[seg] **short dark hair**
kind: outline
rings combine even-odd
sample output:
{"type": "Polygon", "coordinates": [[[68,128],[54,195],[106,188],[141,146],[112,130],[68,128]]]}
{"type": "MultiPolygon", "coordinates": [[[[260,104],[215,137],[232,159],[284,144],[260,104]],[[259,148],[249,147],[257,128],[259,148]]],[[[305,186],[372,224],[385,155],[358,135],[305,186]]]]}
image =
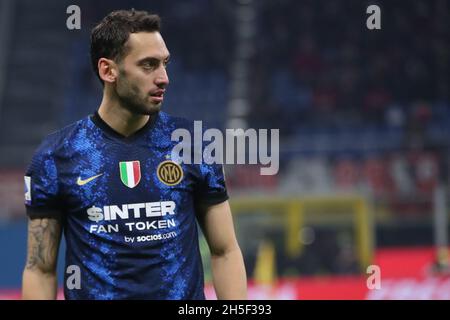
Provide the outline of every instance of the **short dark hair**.
{"type": "Polygon", "coordinates": [[[113,11],[104,18],[92,29],[91,36],[91,45],[90,50],[92,67],[97,76],[103,84],[103,82],[99,75],[98,65],[98,61],[101,57],[115,60],[119,63],[127,53],[126,43],[131,33],[144,32],[160,32],[160,17],[155,14],[151,14],[146,11],[137,11],[133,9],[131,10],[123,10],[113,11]]]}

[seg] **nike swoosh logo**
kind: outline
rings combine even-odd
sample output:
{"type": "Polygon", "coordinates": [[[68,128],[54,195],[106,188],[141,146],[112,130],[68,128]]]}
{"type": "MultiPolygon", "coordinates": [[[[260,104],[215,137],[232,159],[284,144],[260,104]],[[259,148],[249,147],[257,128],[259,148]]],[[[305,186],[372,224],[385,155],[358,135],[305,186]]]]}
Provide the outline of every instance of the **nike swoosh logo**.
{"type": "Polygon", "coordinates": [[[82,186],[101,176],[103,175],[103,173],[83,180],[82,181],[81,177],[78,177],[77,181],[77,185],[82,186]]]}

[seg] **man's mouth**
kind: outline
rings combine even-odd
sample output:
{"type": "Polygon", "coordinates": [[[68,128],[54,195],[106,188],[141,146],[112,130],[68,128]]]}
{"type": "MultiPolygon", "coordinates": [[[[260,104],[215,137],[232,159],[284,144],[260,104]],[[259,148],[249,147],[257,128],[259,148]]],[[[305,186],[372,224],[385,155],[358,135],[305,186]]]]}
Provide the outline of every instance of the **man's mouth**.
{"type": "Polygon", "coordinates": [[[158,90],[154,92],[150,94],[150,95],[154,101],[158,102],[162,102],[164,97],[164,94],[165,90],[158,90]]]}

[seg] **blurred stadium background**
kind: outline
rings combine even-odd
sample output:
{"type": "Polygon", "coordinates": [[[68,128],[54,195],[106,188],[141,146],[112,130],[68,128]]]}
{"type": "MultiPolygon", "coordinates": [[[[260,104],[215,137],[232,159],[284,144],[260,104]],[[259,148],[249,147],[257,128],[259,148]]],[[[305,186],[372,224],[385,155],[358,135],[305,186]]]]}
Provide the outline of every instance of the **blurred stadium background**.
{"type": "MultiPolygon", "coordinates": [[[[0,0],[0,299],[19,298],[26,248],[26,218],[23,205],[23,173],[36,147],[45,135],[96,110],[101,98],[101,88],[91,70],[89,55],[89,32],[94,23],[112,10],[135,8],[159,13],[163,19],[163,35],[173,56],[168,70],[171,82],[164,106],[166,112],[204,121],[216,128],[280,128],[280,173],[274,176],[261,176],[256,165],[232,165],[225,167],[239,241],[244,254],[249,279],[250,299],[450,299],[450,279],[448,269],[450,130],[450,18],[450,0],[378,1],[271,0],[69,1],[0,0]],[[382,15],[382,30],[370,31],[366,28],[366,7],[371,4],[380,5],[382,15]],[[81,30],[68,30],[66,9],[71,3],[81,7],[81,30]],[[381,268],[381,290],[371,290],[366,286],[367,266],[374,264],[381,268]]],[[[205,258],[206,278],[210,283],[209,267],[205,258]]],[[[212,287],[208,286],[207,295],[213,297],[212,287]]],[[[202,239],[202,249],[207,256],[206,244],[202,239]]],[[[60,255],[60,276],[64,272],[60,255]]]]}

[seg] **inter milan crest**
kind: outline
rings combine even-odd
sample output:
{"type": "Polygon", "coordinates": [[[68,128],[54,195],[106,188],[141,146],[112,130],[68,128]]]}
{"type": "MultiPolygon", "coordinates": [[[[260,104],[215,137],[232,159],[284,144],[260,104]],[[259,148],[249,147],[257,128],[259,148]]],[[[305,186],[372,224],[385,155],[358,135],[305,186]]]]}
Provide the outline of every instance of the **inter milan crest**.
{"type": "Polygon", "coordinates": [[[178,184],[179,183],[180,183],[183,178],[183,171],[181,166],[177,163],[171,160],[167,160],[160,163],[157,168],[157,175],[159,180],[165,184],[169,186],[173,186],[178,184]]]}
{"type": "Polygon", "coordinates": [[[141,179],[141,175],[140,162],[138,161],[128,161],[124,162],[120,162],[119,164],[120,170],[120,176],[121,180],[126,187],[132,188],[136,187],[139,183],[141,179]]]}

